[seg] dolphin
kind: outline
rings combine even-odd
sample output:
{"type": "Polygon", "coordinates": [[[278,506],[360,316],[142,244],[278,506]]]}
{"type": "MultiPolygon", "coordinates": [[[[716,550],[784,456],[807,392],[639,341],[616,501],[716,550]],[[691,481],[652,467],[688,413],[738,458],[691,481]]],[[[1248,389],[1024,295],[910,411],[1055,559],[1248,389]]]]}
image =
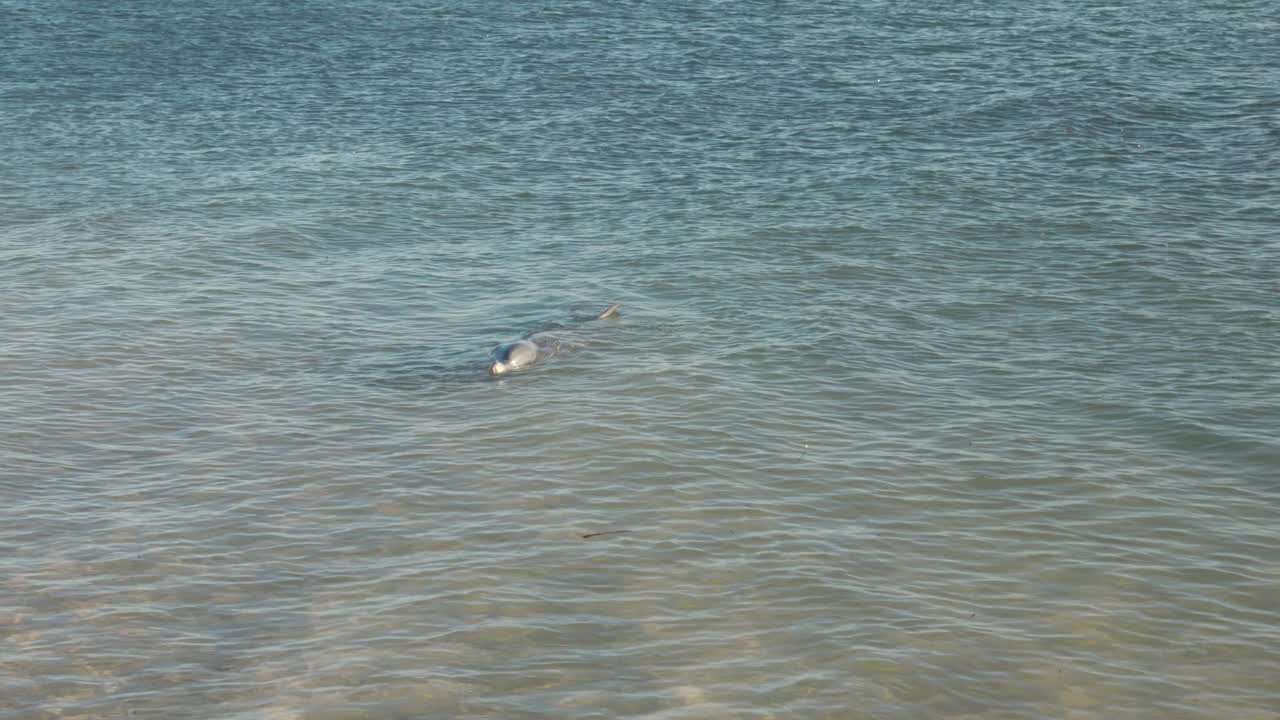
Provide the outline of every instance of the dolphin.
{"type": "MultiPolygon", "coordinates": [[[[512,371],[525,369],[539,360],[571,346],[572,342],[553,331],[533,333],[527,337],[500,345],[489,353],[490,363],[489,374],[496,377],[512,371]]],[[[620,304],[615,304],[590,319],[594,320],[608,319],[617,316],[620,304]]]]}

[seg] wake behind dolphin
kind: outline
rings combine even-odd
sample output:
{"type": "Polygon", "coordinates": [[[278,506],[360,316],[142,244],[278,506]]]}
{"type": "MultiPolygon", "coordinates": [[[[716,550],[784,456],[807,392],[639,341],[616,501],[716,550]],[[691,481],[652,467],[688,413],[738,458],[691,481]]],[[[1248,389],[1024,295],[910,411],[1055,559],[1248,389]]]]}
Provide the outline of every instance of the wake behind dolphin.
{"type": "MultiPolygon", "coordinates": [[[[538,332],[512,342],[502,344],[489,353],[491,361],[489,372],[490,376],[499,376],[515,370],[522,370],[544,358],[577,345],[566,333],[571,328],[538,332]]],[[[592,320],[608,319],[618,315],[619,304],[614,304],[592,318],[592,320]]]]}

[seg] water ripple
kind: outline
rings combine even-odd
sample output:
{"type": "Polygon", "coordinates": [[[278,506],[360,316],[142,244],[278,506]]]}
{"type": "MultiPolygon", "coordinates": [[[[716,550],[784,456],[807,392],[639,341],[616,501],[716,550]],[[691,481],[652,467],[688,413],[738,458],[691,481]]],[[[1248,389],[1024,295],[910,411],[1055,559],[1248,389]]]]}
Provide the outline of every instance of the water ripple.
{"type": "Polygon", "coordinates": [[[1276,486],[1277,304],[1274,21],[1260,4],[1147,8],[946,6],[723,5],[532,3],[514,7],[370,0],[353,4],[55,7],[13,1],[0,9],[15,70],[0,81],[0,141],[12,171],[0,183],[0,496],[7,506],[0,527],[0,717],[654,717],[1272,718],[1280,659],[1276,486]],[[485,375],[485,352],[523,334],[571,324],[620,302],[621,320],[583,325],[576,348],[501,381],[485,375]]]}

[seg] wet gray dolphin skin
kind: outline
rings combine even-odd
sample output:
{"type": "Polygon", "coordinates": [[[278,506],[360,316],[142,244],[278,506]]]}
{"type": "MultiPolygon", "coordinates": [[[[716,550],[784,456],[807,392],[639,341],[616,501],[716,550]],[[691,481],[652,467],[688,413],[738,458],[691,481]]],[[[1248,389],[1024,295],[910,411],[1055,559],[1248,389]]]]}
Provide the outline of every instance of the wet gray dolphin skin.
{"type": "MultiPolygon", "coordinates": [[[[529,337],[500,345],[488,354],[492,362],[488,372],[493,376],[499,376],[512,371],[526,368],[546,356],[554,353],[563,343],[557,340],[553,332],[534,333],[529,337]]],[[[615,303],[592,319],[596,320],[610,318],[616,315],[620,305],[615,303]]]]}

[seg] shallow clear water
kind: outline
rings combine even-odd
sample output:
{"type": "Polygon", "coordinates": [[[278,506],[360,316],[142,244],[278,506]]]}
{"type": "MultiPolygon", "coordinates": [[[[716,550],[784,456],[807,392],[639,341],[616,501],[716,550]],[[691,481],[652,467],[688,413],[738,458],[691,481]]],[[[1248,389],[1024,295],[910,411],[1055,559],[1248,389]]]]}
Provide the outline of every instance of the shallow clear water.
{"type": "Polygon", "coordinates": [[[295,3],[0,3],[0,690],[0,718],[537,718],[1280,718],[1280,294],[1280,19],[1271,3],[743,3],[529,2],[516,6],[362,0],[295,3]],[[501,381],[486,376],[485,353],[499,343],[588,316],[617,301],[623,317],[575,327],[581,346],[501,381]]]}

